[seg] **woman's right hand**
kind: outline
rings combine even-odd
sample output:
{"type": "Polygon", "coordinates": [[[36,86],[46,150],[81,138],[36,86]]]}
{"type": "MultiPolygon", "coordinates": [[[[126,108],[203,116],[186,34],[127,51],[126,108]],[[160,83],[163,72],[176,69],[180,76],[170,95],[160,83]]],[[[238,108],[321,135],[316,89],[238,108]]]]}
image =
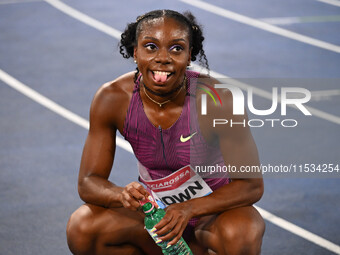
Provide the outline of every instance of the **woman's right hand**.
{"type": "Polygon", "coordinates": [[[136,182],[134,182],[127,184],[123,189],[123,190],[121,194],[121,199],[120,199],[123,206],[128,209],[135,211],[141,206],[139,202],[139,201],[144,199],[148,197],[150,195],[148,192],[140,183],[136,182]]]}

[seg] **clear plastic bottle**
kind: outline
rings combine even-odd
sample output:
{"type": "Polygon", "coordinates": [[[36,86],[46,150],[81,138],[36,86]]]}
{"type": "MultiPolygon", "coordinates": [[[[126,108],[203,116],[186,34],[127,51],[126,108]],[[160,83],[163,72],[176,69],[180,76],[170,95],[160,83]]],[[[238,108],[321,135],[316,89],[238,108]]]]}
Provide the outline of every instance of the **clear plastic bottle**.
{"type": "Polygon", "coordinates": [[[182,237],[180,239],[175,245],[169,246],[168,245],[168,241],[161,241],[153,231],[155,231],[154,226],[164,217],[165,213],[164,209],[156,208],[152,203],[148,202],[141,207],[146,215],[144,221],[145,227],[146,229],[154,240],[162,249],[163,254],[170,255],[193,255],[193,254],[189,247],[182,237]]]}

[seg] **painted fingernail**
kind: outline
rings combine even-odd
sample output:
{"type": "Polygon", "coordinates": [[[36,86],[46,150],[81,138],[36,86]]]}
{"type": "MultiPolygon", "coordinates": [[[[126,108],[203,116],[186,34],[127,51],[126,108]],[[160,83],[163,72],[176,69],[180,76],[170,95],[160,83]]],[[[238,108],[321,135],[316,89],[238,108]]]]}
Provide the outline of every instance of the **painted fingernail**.
{"type": "Polygon", "coordinates": [[[170,245],[172,244],[168,244],[166,247],[166,249],[172,246],[170,245]]]}
{"type": "Polygon", "coordinates": [[[155,232],[157,229],[155,227],[151,229],[150,232],[155,232]]]}
{"type": "Polygon", "coordinates": [[[157,244],[162,242],[161,238],[160,240],[159,238],[156,242],[157,244]]]}
{"type": "Polygon", "coordinates": [[[155,237],[159,236],[155,233],[154,233],[150,236],[155,237]]]}

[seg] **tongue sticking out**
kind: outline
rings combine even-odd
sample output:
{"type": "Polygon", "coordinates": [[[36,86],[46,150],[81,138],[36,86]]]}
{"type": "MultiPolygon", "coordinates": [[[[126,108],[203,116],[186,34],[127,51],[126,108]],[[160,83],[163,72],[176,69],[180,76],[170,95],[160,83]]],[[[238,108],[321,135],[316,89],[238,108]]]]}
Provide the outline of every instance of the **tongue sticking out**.
{"type": "Polygon", "coordinates": [[[165,74],[156,73],[155,72],[154,77],[157,82],[165,82],[167,78],[167,75],[165,74]]]}

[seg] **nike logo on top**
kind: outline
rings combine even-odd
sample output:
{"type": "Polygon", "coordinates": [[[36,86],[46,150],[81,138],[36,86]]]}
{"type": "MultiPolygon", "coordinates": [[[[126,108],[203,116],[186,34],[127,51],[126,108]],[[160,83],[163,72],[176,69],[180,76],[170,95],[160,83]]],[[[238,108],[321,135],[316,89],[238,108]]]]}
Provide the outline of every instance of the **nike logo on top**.
{"type": "Polygon", "coordinates": [[[192,138],[197,132],[196,132],[192,134],[187,137],[184,138],[183,135],[181,135],[180,140],[182,142],[186,142],[192,138]]]}

